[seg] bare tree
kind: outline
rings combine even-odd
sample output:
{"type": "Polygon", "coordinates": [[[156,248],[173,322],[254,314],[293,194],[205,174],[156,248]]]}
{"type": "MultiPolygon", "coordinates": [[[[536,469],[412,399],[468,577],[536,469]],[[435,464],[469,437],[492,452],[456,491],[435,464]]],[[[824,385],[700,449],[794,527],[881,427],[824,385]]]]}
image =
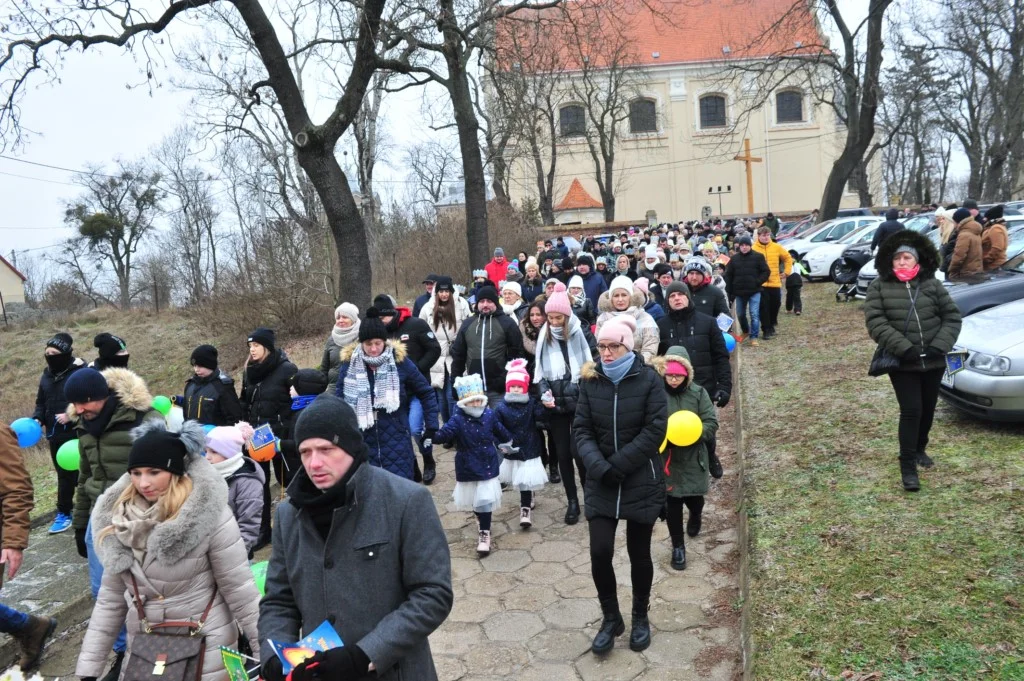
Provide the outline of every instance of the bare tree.
{"type": "Polygon", "coordinates": [[[84,245],[90,253],[111,267],[117,281],[119,306],[123,311],[128,309],[134,296],[132,278],[137,266],[133,261],[142,243],[154,228],[154,220],[167,193],[161,187],[162,177],[139,163],[119,162],[117,175],[105,175],[100,167],[76,176],[76,183],[85,188],[85,193],[66,208],[64,221],[77,229],[84,245]]]}
{"type": "Polygon", "coordinates": [[[73,289],[77,297],[85,297],[94,307],[103,304],[113,304],[111,297],[104,293],[105,284],[102,274],[102,267],[90,256],[87,244],[83,236],[66,240],[55,257],[56,263],[66,271],[66,275],[47,288],[45,299],[50,307],[62,296],[73,289]]]}
{"type": "MultiPolygon", "coordinates": [[[[290,17],[281,17],[291,31],[284,34],[297,40],[285,42],[259,0],[169,0],[154,19],[129,0],[106,0],[79,4],[53,0],[23,3],[1,29],[7,46],[0,65],[0,133],[21,134],[18,103],[30,84],[41,76],[57,81],[62,60],[75,50],[101,45],[128,46],[146,65],[147,76],[153,77],[153,55],[159,52],[160,35],[190,18],[200,23],[219,23],[227,33],[247,42],[251,68],[241,70],[234,85],[248,93],[249,102],[243,111],[269,105],[285,124],[298,164],[308,177],[323,206],[324,213],[334,239],[338,259],[345,264],[340,269],[340,292],[361,306],[370,303],[370,266],[366,231],[346,177],[334,155],[337,142],[353,123],[376,67],[376,49],[385,1],[297,3],[290,17]],[[314,123],[305,100],[316,92],[304,92],[293,65],[308,54],[343,53],[342,44],[350,44],[353,56],[345,88],[322,123],[314,123]],[[324,16],[311,35],[306,35],[308,11],[324,16]],[[351,23],[341,26],[332,23],[334,17],[351,23]]],[[[218,44],[214,42],[196,56],[207,59],[218,58],[218,44]]]]}
{"type": "Polygon", "coordinates": [[[438,140],[412,146],[406,151],[406,163],[410,169],[411,175],[422,192],[431,203],[436,204],[447,194],[446,189],[453,180],[457,179],[459,168],[459,163],[452,153],[449,147],[438,140]]]}

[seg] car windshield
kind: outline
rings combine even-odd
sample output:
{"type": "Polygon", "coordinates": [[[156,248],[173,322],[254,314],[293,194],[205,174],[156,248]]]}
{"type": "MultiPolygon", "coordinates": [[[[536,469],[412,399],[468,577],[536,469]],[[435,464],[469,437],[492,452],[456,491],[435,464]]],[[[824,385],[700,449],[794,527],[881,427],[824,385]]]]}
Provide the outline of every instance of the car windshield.
{"type": "Polygon", "coordinates": [[[926,215],[918,215],[907,219],[903,223],[905,228],[914,231],[921,232],[925,230],[930,223],[930,217],[926,215]]]}
{"type": "Polygon", "coordinates": [[[837,243],[844,244],[857,244],[869,241],[873,238],[875,232],[879,224],[868,224],[840,239],[837,243]]]}

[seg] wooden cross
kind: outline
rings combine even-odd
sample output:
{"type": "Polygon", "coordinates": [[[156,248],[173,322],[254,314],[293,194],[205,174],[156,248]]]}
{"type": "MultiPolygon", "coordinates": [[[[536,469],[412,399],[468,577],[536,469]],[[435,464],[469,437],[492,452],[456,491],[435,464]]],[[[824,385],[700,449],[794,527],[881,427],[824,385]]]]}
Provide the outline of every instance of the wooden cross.
{"type": "Polygon", "coordinates": [[[750,146],[750,142],[749,138],[744,138],[744,155],[735,155],[734,160],[745,162],[747,189],[747,208],[749,214],[753,214],[754,210],[752,163],[762,162],[763,158],[751,156],[750,146]]]}

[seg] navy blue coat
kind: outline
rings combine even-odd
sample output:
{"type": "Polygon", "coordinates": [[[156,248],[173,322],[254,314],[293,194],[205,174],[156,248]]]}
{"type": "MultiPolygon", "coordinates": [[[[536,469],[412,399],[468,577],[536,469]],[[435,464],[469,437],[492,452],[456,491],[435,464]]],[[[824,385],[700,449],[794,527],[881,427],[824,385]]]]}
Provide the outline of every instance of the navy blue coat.
{"type": "Polygon", "coordinates": [[[485,481],[497,477],[502,458],[497,448],[497,443],[505,443],[513,440],[513,436],[502,424],[493,410],[486,408],[479,418],[468,415],[460,407],[435,435],[434,442],[442,444],[456,444],[455,468],[457,482],[470,482],[485,481]]]}
{"type": "Polygon", "coordinates": [[[579,275],[583,281],[585,295],[591,302],[596,310],[601,293],[608,290],[608,285],[604,277],[593,269],[585,275],[579,275]]]}
{"type": "Polygon", "coordinates": [[[520,449],[519,454],[505,455],[505,458],[523,461],[534,459],[540,456],[541,448],[541,441],[537,425],[544,417],[545,408],[534,398],[530,397],[527,403],[516,403],[504,401],[496,407],[495,412],[502,425],[511,433],[514,446],[520,449]]]}
{"type": "MultiPolygon", "coordinates": [[[[387,341],[393,347],[400,380],[400,408],[390,413],[377,409],[375,425],[361,432],[369,452],[369,463],[412,481],[415,459],[408,414],[409,410],[410,395],[415,395],[422,403],[424,414],[424,422],[428,424],[437,423],[438,415],[436,393],[412,360],[407,357],[404,345],[399,342],[387,341]]],[[[357,344],[352,344],[342,350],[335,395],[345,400],[344,385],[352,354],[357,344]]],[[[374,383],[371,377],[371,391],[374,383]]]]}

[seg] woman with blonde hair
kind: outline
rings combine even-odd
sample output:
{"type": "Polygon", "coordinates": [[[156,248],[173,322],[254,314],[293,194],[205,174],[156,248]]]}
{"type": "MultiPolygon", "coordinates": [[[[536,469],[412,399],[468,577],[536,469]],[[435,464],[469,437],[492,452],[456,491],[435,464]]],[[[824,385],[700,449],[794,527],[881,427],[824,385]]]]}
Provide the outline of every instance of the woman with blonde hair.
{"type": "Polygon", "coordinates": [[[359,309],[351,303],[343,302],[336,308],[334,313],[335,323],[326,342],[321,363],[319,369],[327,378],[328,384],[326,392],[333,393],[336,387],[338,372],[341,363],[340,356],[341,350],[357,340],[360,326],[359,309]]]}
{"type": "Polygon", "coordinates": [[[204,430],[193,420],[184,425],[180,434],[168,432],[161,422],[148,423],[135,429],[126,474],[98,498],[90,522],[97,531],[95,545],[105,573],[77,663],[76,675],[86,681],[102,675],[108,652],[122,625],[127,621],[128,645],[125,676],[133,673],[132,646],[141,629],[167,622],[202,621],[207,653],[202,661],[202,681],[225,681],[228,676],[217,650],[220,645],[236,649],[239,625],[250,642],[258,642],[258,595],[238,526],[228,505],[228,488],[223,478],[203,456],[204,430]]]}
{"type": "Polygon", "coordinates": [[[941,238],[940,243],[945,244],[949,241],[955,227],[952,218],[953,211],[938,208],[935,212],[937,227],[940,231],[941,238]]]}

